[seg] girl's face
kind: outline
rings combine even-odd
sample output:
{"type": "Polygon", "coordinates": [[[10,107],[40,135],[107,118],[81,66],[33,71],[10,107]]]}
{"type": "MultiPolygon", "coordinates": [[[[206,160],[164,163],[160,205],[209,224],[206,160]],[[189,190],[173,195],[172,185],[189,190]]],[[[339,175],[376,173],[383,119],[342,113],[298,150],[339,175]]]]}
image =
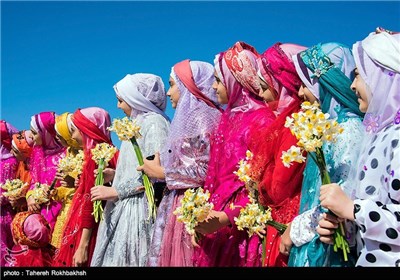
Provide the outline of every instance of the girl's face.
{"type": "Polygon", "coordinates": [[[117,96],[117,108],[122,109],[120,110],[124,110],[123,111],[127,117],[130,117],[131,116],[132,108],[123,100],[117,96]]]}
{"type": "Polygon", "coordinates": [[[261,87],[259,92],[259,96],[262,97],[265,102],[270,102],[275,100],[276,98],[276,97],[275,93],[273,89],[269,87],[269,85],[261,79],[259,77],[258,79],[261,87]]]}
{"type": "Polygon", "coordinates": [[[78,129],[73,125],[72,124],[71,131],[72,131],[71,138],[75,140],[82,149],[83,147],[83,139],[81,134],[79,130],[80,129],[78,129]]]}
{"type": "Polygon", "coordinates": [[[42,144],[42,139],[38,132],[37,132],[31,127],[30,129],[32,133],[32,136],[31,137],[34,143],[34,145],[41,146],[42,144]]]}
{"type": "Polygon", "coordinates": [[[317,98],[313,95],[309,89],[303,84],[300,87],[299,92],[298,90],[298,95],[300,98],[301,99],[305,101],[309,101],[312,105],[314,102],[318,102],[317,98]]]}
{"type": "Polygon", "coordinates": [[[169,90],[167,92],[167,96],[169,96],[172,105],[172,109],[173,107],[175,109],[179,100],[180,96],[180,93],[177,85],[173,78],[170,75],[169,82],[170,87],[169,90]]]}
{"type": "Polygon", "coordinates": [[[65,147],[68,147],[68,145],[64,138],[56,132],[56,139],[58,139],[61,144],[65,147]]]}
{"type": "Polygon", "coordinates": [[[367,91],[367,87],[365,82],[359,74],[359,73],[356,67],[355,72],[355,77],[350,87],[355,93],[358,98],[359,108],[360,111],[364,113],[367,111],[369,103],[368,104],[367,91]]]}
{"type": "Polygon", "coordinates": [[[226,88],[222,83],[216,72],[214,72],[215,80],[212,86],[214,90],[216,90],[217,97],[218,101],[219,104],[223,105],[228,103],[228,96],[226,88]]]}

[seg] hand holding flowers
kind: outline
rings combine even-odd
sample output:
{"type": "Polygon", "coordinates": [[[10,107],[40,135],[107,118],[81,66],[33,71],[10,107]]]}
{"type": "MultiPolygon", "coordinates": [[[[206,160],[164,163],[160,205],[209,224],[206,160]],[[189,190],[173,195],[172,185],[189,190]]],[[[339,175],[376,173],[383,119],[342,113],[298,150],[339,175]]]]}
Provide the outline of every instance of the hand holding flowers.
{"type": "MultiPolygon", "coordinates": [[[[97,173],[95,181],[95,186],[104,184],[103,170],[107,166],[109,161],[113,158],[117,150],[114,146],[106,143],[100,143],[95,146],[95,148],[91,149],[92,159],[97,163],[98,167],[97,173]]],[[[96,223],[103,218],[103,214],[102,201],[100,200],[95,200],[93,206],[93,212],[94,218],[96,223]]]]}
{"type": "Polygon", "coordinates": [[[191,235],[195,235],[195,231],[194,229],[198,223],[205,221],[213,207],[213,204],[208,202],[210,195],[208,191],[204,192],[204,191],[201,187],[194,189],[187,189],[184,194],[184,196],[181,200],[181,205],[174,210],[173,214],[177,216],[177,221],[184,223],[186,231],[191,235]]]}
{"type": "MultiPolygon", "coordinates": [[[[234,218],[234,220],[239,230],[247,230],[249,237],[255,234],[259,235],[263,240],[262,264],[264,267],[266,252],[266,245],[264,236],[266,227],[268,225],[272,226],[277,229],[280,234],[283,234],[287,227],[286,225],[273,221],[271,213],[272,209],[269,207],[266,208],[258,202],[258,184],[252,179],[251,172],[251,166],[250,162],[254,156],[248,149],[246,152],[246,158],[239,161],[239,169],[233,173],[239,177],[240,181],[244,182],[249,194],[249,202],[245,208],[241,208],[239,216],[234,218]]],[[[237,206],[231,205],[232,208],[237,206]]]]}
{"type": "Polygon", "coordinates": [[[3,189],[7,191],[1,194],[7,198],[11,198],[15,200],[25,196],[27,191],[29,188],[29,184],[18,179],[9,180],[7,179],[5,183],[1,185],[2,190],[3,189]]]}
{"type": "MultiPolygon", "coordinates": [[[[111,126],[107,129],[116,132],[118,138],[122,141],[130,141],[134,148],[135,152],[139,165],[144,165],[143,156],[139,146],[136,139],[142,137],[140,133],[140,126],[136,125],[136,120],[132,121],[126,117],[122,119],[114,119],[111,126]]],[[[147,197],[148,205],[149,219],[155,219],[156,215],[156,205],[154,199],[154,190],[151,182],[147,175],[142,171],[143,186],[144,185],[146,197],[147,197]]]]}
{"type": "MultiPolygon", "coordinates": [[[[298,140],[297,147],[293,146],[287,151],[282,153],[282,157],[281,158],[284,165],[289,168],[292,164],[292,162],[303,162],[307,159],[302,155],[307,152],[317,165],[319,169],[322,183],[323,185],[331,183],[323,151],[322,146],[325,141],[332,142],[336,140],[337,135],[343,132],[343,128],[334,120],[328,119],[330,114],[324,114],[319,107],[319,105],[316,101],[313,105],[308,101],[302,103],[301,107],[301,111],[297,113],[293,113],[291,117],[287,117],[285,127],[288,127],[298,140]]],[[[348,261],[347,254],[350,252],[348,243],[345,237],[345,233],[343,223],[339,223],[339,229],[335,231],[334,238],[334,251],[336,252],[338,248],[342,249],[344,260],[348,261]]]]}

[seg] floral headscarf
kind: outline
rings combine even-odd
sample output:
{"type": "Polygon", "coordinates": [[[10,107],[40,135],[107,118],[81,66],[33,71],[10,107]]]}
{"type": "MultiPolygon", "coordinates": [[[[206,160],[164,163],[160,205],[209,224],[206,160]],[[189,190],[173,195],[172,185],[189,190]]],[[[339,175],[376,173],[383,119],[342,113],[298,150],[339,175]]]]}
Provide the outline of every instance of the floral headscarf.
{"type": "Polygon", "coordinates": [[[357,97],[352,91],[350,86],[354,78],[354,74],[355,64],[353,56],[349,48],[339,43],[327,43],[323,44],[319,44],[298,54],[293,57],[297,72],[305,85],[319,101],[323,112],[328,113],[333,117],[337,117],[338,103],[342,106],[342,110],[347,113],[363,116],[358,107],[357,97]]]}

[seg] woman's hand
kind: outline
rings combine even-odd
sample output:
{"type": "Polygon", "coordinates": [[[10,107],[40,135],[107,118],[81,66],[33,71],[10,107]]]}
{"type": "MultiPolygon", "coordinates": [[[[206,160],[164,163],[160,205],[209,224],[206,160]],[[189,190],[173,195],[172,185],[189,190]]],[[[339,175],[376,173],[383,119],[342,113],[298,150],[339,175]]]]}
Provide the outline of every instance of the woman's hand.
{"type": "Polygon", "coordinates": [[[319,225],[316,230],[320,237],[321,242],[328,244],[333,245],[333,235],[338,225],[342,220],[334,216],[327,213],[324,213],[321,220],[319,221],[319,225]]]}
{"type": "Polygon", "coordinates": [[[31,195],[27,200],[28,211],[37,212],[39,212],[41,208],[39,204],[38,203],[37,204],[35,200],[31,195]]]}
{"type": "Polygon", "coordinates": [[[202,234],[209,234],[215,232],[223,227],[224,227],[230,224],[229,218],[228,217],[225,212],[221,211],[217,211],[211,210],[208,216],[205,221],[201,222],[195,227],[195,231],[196,231],[202,234]]]}
{"type": "Polygon", "coordinates": [[[142,171],[149,177],[157,179],[165,179],[164,169],[161,165],[160,158],[160,154],[157,152],[155,155],[154,159],[152,160],[143,159],[144,163],[142,166],[137,167],[137,171],[142,171]]]}
{"type": "MultiPolygon", "coordinates": [[[[114,178],[115,174],[115,169],[109,168],[108,167],[103,170],[104,185],[105,184],[112,182],[114,178]]],[[[94,172],[95,177],[96,177],[98,173],[97,169],[95,169],[94,172]]]]}
{"type": "Polygon", "coordinates": [[[87,261],[88,259],[88,255],[87,248],[79,247],[78,248],[75,253],[73,257],[73,260],[72,265],[75,267],[80,267],[84,265],[87,261]]]}
{"type": "Polygon", "coordinates": [[[26,208],[27,204],[26,198],[24,197],[23,197],[16,199],[13,197],[9,197],[9,201],[13,209],[17,209],[19,212],[22,209],[26,208]]]}
{"type": "Polygon", "coordinates": [[[118,194],[115,188],[113,187],[107,187],[100,185],[99,185],[91,188],[90,193],[91,191],[91,201],[102,200],[115,200],[118,198],[118,194]]]}
{"type": "Polygon", "coordinates": [[[289,223],[285,231],[281,236],[281,241],[279,247],[279,251],[280,253],[285,255],[289,255],[291,248],[293,245],[293,243],[290,237],[291,223],[289,223]]]}
{"type": "Polygon", "coordinates": [[[320,201],[322,206],[330,210],[339,217],[347,219],[353,221],[354,219],[354,212],[353,214],[354,205],[353,201],[349,198],[339,185],[335,183],[332,184],[322,185],[320,191],[320,201]]]}

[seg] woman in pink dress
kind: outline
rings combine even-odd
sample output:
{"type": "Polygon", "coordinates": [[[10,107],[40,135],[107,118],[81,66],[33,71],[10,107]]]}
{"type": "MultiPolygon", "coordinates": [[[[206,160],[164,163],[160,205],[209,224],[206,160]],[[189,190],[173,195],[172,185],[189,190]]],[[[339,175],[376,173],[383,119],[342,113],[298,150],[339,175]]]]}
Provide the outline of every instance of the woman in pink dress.
{"type": "Polygon", "coordinates": [[[194,229],[204,236],[199,240],[199,245],[194,254],[194,266],[257,266],[259,262],[259,236],[253,236],[249,239],[247,231],[239,231],[233,219],[239,215],[241,206],[245,206],[249,202],[247,189],[234,173],[238,168],[238,162],[246,157],[246,152],[249,147],[250,123],[256,123],[261,127],[267,126],[276,118],[272,111],[268,108],[258,94],[260,90],[260,85],[257,75],[257,61],[258,53],[254,48],[242,42],[237,42],[234,46],[224,52],[217,55],[214,62],[216,73],[216,81],[213,86],[216,90],[219,102],[227,105],[216,132],[211,139],[211,147],[210,158],[205,187],[211,193],[210,200],[214,205],[214,210],[210,213],[207,221],[201,223],[194,229]]]}
{"type": "MultiPolygon", "coordinates": [[[[16,178],[16,174],[18,165],[17,159],[12,155],[11,150],[12,134],[16,133],[19,131],[10,124],[3,120],[0,121],[1,139],[1,144],[0,149],[1,153],[0,168],[0,183],[2,184],[6,182],[6,180],[12,180],[16,178]]],[[[12,219],[15,214],[7,198],[1,195],[0,199],[1,211],[1,258],[0,265],[3,267],[6,263],[4,257],[7,253],[7,248],[11,249],[13,245],[10,226],[12,219]]],[[[1,193],[6,192],[1,187],[1,193]]]]}
{"type": "Polygon", "coordinates": [[[205,179],[209,160],[210,146],[210,137],[213,133],[219,121],[222,109],[218,107],[215,91],[211,86],[215,80],[213,65],[205,62],[184,60],[174,65],[170,75],[170,88],[166,94],[172,99],[172,105],[176,110],[171,124],[169,136],[161,152],[161,163],[164,170],[166,184],[168,189],[163,197],[157,214],[148,263],[149,266],[193,266],[193,247],[190,234],[186,230],[184,224],[177,221],[177,216],[172,213],[180,206],[180,202],[186,190],[203,186],[205,179]]]}
{"type": "MultiPolygon", "coordinates": [[[[31,159],[31,167],[30,171],[31,177],[31,184],[30,189],[26,194],[28,209],[30,211],[40,211],[43,216],[47,219],[52,229],[53,229],[59,212],[61,208],[61,203],[53,200],[48,203],[50,204],[38,204],[32,196],[33,191],[36,183],[45,184],[50,186],[54,180],[58,164],[61,158],[65,156],[66,149],[62,145],[56,138],[55,123],[56,114],[53,112],[42,112],[33,116],[32,116],[30,125],[32,134],[33,134],[34,144],[31,159]]],[[[58,182],[55,186],[56,187],[60,186],[58,182]]]]}

